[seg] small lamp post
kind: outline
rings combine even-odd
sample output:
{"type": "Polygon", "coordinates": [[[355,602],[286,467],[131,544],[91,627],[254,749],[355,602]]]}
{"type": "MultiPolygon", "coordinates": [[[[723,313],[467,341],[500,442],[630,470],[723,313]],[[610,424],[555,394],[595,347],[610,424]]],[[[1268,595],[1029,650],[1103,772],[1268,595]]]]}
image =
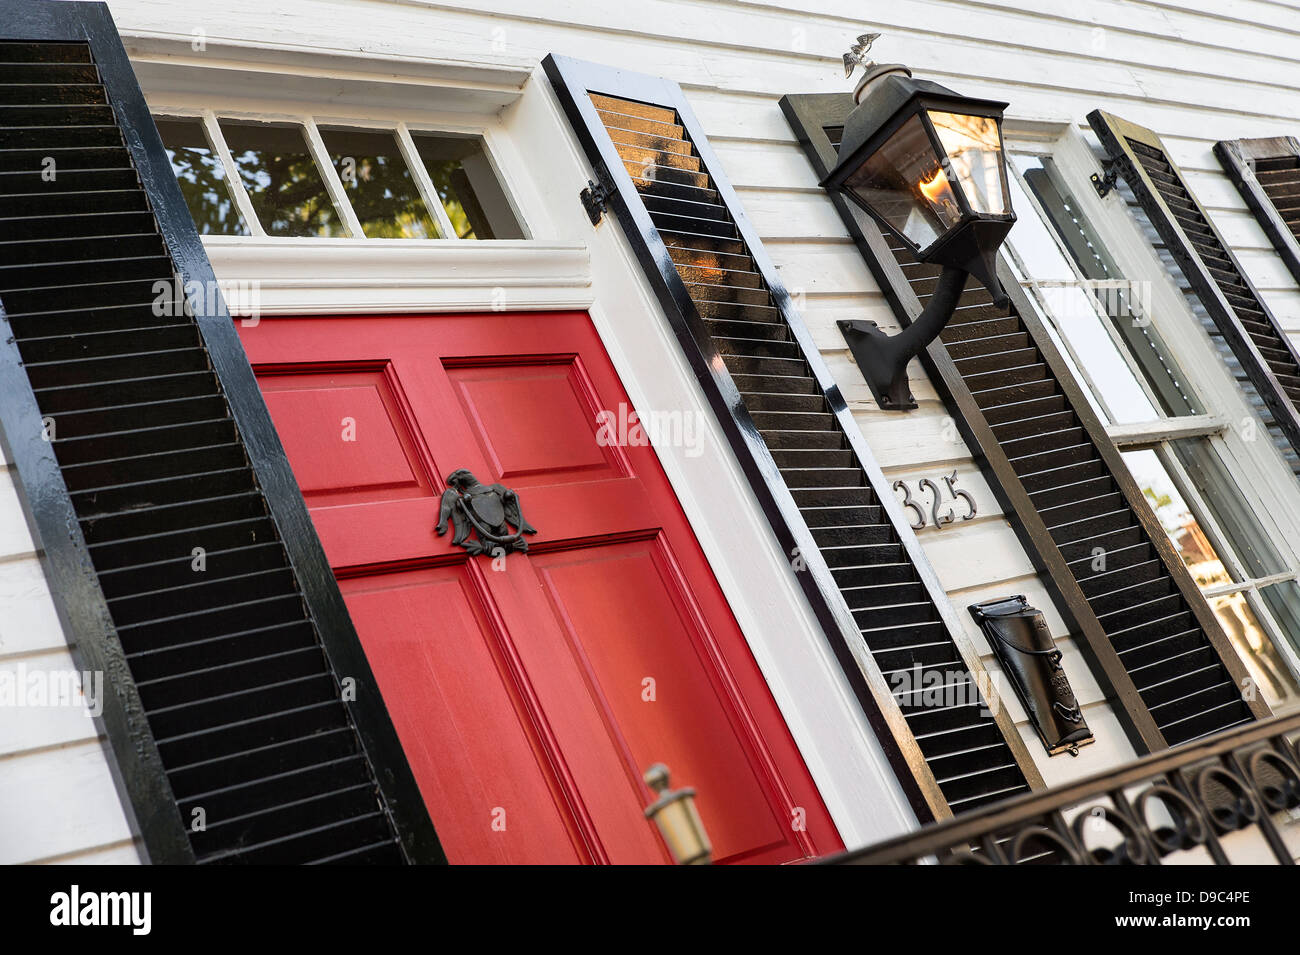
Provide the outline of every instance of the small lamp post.
{"type": "Polygon", "coordinates": [[[863,209],[912,251],[919,261],[943,266],[935,292],[918,318],[898,335],[888,336],[870,322],[856,321],[838,323],[881,407],[896,409],[915,407],[906,380],[906,363],[943,331],[971,274],[989,290],[996,305],[1005,306],[1009,301],[996,276],[997,251],[1015,220],[1010,201],[1000,125],[1006,103],[964,97],[934,82],[913,79],[910,70],[901,64],[878,64],[865,57],[877,34],[866,34],[844,58],[848,76],[859,63],[866,71],[855,92],[855,107],[844,128],[836,165],[822,183],[863,209]]]}
{"type": "Polygon", "coordinates": [[[695,789],[689,787],[674,791],[669,789],[669,770],[665,765],[656,763],[646,770],[643,779],[659,798],[644,810],[645,817],[654,822],[677,863],[681,865],[710,864],[712,847],[695,804],[695,789]]]}

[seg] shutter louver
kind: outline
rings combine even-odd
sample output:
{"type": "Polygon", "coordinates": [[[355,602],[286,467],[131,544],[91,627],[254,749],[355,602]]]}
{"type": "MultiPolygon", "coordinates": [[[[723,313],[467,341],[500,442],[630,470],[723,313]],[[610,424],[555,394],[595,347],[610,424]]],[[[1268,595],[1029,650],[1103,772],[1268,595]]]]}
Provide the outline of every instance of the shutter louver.
{"type": "Polygon", "coordinates": [[[1300,283],[1300,142],[1292,136],[1217,142],[1214,151],[1225,171],[1236,186],[1293,277],[1300,283]]]}
{"type": "MultiPolygon", "coordinates": [[[[424,807],[405,802],[400,823],[386,794],[409,769],[386,764],[378,777],[364,739],[398,745],[368,671],[353,657],[342,672],[323,643],[316,606],[332,578],[305,583],[294,555],[317,544],[305,519],[291,527],[301,538],[286,547],[286,463],[273,435],[259,434],[259,456],[246,447],[245,428],[270,425],[234,408],[222,366],[247,360],[209,339],[217,321],[234,335],[224,311],[204,327],[187,304],[159,309],[158,282],[171,289],[178,268],[167,241],[198,240],[173,181],[152,184],[138,174],[141,152],[154,146],[149,168],[169,170],[155,132],[124,124],[148,116],[111,22],[98,4],[18,4],[28,16],[26,38],[0,41],[0,309],[16,352],[5,388],[21,375],[48,430],[58,477],[38,489],[28,480],[40,467],[21,446],[14,455],[29,494],[46,497],[36,516],[56,578],[65,556],[86,568],[111,627],[78,641],[86,653],[118,663],[106,676],[111,696],[124,700],[129,739],[109,731],[152,859],[209,863],[395,862],[438,854],[424,807]],[[339,689],[345,676],[375,697],[364,734],[339,689]],[[76,530],[60,533],[50,515],[69,504],[76,530]],[[43,32],[80,43],[27,38],[43,32]],[[151,769],[166,780],[139,778],[151,769]],[[53,177],[41,175],[52,158],[53,177]]],[[[3,422],[9,440],[33,427],[10,409],[3,422]]],[[[243,406],[261,397],[244,390],[243,406]]]]}
{"type": "MultiPolygon", "coordinates": [[[[863,466],[864,448],[854,446],[844,425],[843,401],[833,406],[826,378],[819,376],[775,281],[714,163],[706,164],[699,134],[676,87],[660,80],[656,100],[633,92],[615,97],[609,86],[571,81],[564,72],[600,68],[548,57],[547,68],[561,95],[586,100],[596,115],[589,132],[603,134],[626,178],[617,195],[646,219],[644,233],[626,229],[632,242],[661,241],[667,258],[655,272],[675,284],[674,312],[699,319],[686,347],[737,390],[742,417],[776,468],[763,476],[793,497],[795,513],[780,517],[768,510],[780,538],[779,520],[803,525],[829,570],[828,587],[848,610],[850,624],[881,677],[962,672],[966,704],[938,708],[920,693],[895,692],[885,704],[904,718],[891,724],[901,750],[918,750],[948,809],[959,813],[1030,788],[1020,760],[1029,761],[1017,736],[1015,751],[1006,739],[1016,731],[989,714],[969,666],[934,600],[938,584],[917,567],[919,551],[903,543],[894,493],[885,487],[893,511],[882,504],[883,477],[863,466]]],[[[603,159],[598,149],[588,152],[599,171],[603,159]]]]}
{"type": "Polygon", "coordinates": [[[1202,207],[1188,189],[1182,173],[1170,158],[1160,138],[1153,132],[1098,110],[1088,115],[1091,126],[1184,275],[1294,452],[1300,453],[1300,356],[1202,207]]]}
{"type": "MultiPolygon", "coordinates": [[[[1136,747],[1152,750],[1193,740],[1255,717],[1238,687],[1245,671],[1109,439],[1014,281],[1003,281],[1013,303],[998,310],[986,288],[967,287],[952,320],[922,358],[929,374],[955,416],[1034,563],[1042,571],[1099,675],[1121,706],[1136,747]],[[1093,569],[1099,549],[1106,559],[1101,569],[1093,569]]],[[[915,261],[907,249],[837,197],[831,197],[902,323],[908,324],[929,299],[941,269],[915,261]]],[[[852,108],[852,97],[825,94],[783,98],[782,104],[819,177],[834,163],[842,126],[852,108]]]]}

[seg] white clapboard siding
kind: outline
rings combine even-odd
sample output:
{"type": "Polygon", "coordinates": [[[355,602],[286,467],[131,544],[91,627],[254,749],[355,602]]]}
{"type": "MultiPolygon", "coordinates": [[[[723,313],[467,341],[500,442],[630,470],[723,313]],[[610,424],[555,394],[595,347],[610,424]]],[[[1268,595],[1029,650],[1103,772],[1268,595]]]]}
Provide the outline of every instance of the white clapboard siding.
{"type": "MultiPolygon", "coordinates": [[[[140,858],[111,777],[109,757],[90,716],[83,707],[0,704],[0,864],[46,861],[136,863],[140,858]]],[[[67,673],[75,669],[14,485],[15,475],[7,462],[0,461],[0,680],[15,687],[18,676],[50,672],[67,673]]]]}

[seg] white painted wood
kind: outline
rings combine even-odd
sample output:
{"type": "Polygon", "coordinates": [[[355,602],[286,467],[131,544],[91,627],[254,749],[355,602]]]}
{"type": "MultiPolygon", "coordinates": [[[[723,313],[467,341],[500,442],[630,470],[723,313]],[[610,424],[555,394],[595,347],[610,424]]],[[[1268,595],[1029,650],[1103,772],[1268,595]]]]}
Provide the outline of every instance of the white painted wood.
{"type": "MultiPolygon", "coordinates": [[[[15,486],[16,475],[6,466],[0,472],[0,686],[5,687],[0,699],[0,863],[32,862],[56,856],[66,861],[101,861],[88,853],[110,844],[115,848],[103,861],[134,863],[141,857],[113,782],[109,751],[102,745],[96,724],[84,706],[39,705],[42,699],[25,691],[33,677],[50,687],[52,674],[63,680],[76,668],[54,606],[15,486]]],[[[96,684],[92,674],[89,684],[92,692],[96,684]]]]}
{"type": "Polygon", "coordinates": [[[107,846],[128,843],[133,838],[109,771],[105,750],[97,739],[0,759],[0,864],[31,862],[74,855],[107,846]]]}
{"type": "Polygon", "coordinates": [[[0,561],[0,605],[3,609],[3,620],[0,624],[0,662],[7,658],[67,647],[39,559],[34,555],[0,561]]]}
{"type": "Polygon", "coordinates": [[[35,552],[35,546],[26,521],[25,512],[20,502],[16,485],[16,476],[10,468],[4,468],[0,473],[0,560],[7,560],[29,556],[35,552]]]}
{"type": "Polygon", "coordinates": [[[1107,425],[1107,434],[1116,445],[1125,450],[1149,447],[1162,442],[1183,438],[1221,434],[1228,426],[1228,421],[1220,415],[1191,415],[1183,417],[1131,424],[1107,425]]]}
{"type": "Polygon", "coordinates": [[[220,283],[240,294],[249,294],[261,314],[336,314],[398,312],[425,310],[480,310],[586,308],[593,301],[590,256],[583,243],[506,240],[487,242],[458,240],[253,239],[224,236],[203,236],[203,241],[220,283]]]}

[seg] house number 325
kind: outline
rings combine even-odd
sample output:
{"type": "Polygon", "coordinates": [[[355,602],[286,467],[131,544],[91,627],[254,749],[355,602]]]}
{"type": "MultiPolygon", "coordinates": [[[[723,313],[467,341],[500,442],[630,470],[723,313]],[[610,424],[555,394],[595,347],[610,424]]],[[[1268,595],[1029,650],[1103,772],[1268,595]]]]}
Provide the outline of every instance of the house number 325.
{"type": "MultiPolygon", "coordinates": [[[[916,515],[910,526],[915,530],[923,529],[929,522],[938,528],[958,520],[951,504],[941,507],[943,500],[939,486],[928,477],[917,481],[915,494],[906,481],[899,480],[894,483],[893,490],[903,490],[902,506],[916,515]]],[[[972,495],[965,490],[956,488],[957,474],[955,470],[952,474],[942,478],[951,501],[964,500],[968,511],[958,519],[965,521],[974,518],[977,513],[977,505],[972,495]]]]}

